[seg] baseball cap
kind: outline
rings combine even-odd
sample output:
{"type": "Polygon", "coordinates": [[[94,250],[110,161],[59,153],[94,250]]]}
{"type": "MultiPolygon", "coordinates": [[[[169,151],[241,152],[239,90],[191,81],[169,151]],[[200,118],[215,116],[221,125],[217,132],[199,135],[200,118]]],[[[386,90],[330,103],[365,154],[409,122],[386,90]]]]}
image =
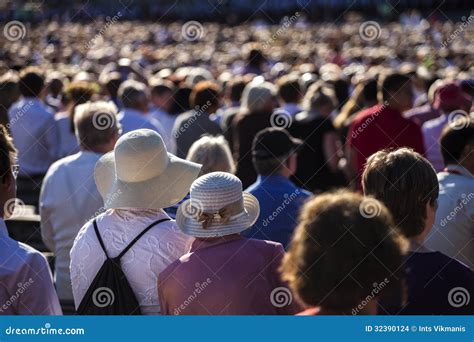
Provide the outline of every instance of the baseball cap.
{"type": "Polygon", "coordinates": [[[296,151],[303,143],[302,140],[292,137],[285,129],[277,128],[267,128],[257,133],[253,141],[252,152],[253,157],[259,159],[270,159],[284,156],[296,151]]]}

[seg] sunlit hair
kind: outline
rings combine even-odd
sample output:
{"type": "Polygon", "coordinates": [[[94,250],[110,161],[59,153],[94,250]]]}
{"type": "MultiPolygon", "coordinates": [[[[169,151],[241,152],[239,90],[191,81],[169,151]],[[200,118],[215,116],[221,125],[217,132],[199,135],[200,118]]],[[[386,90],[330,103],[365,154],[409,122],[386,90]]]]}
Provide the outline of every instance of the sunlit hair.
{"type": "Polygon", "coordinates": [[[325,193],[315,197],[305,204],[299,217],[298,224],[288,252],[285,257],[281,269],[284,277],[299,300],[305,305],[311,307],[318,307],[341,313],[348,313],[374,292],[374,283],[384,283],[387,290],[393,291],[400,284],[399,275],[406,243],[395,227],[391,214],[383,204],[372,198],[364,198],[362,195],[348,192],[325,193]],[[377,208],[376,215],[364,215],[364,205],[368,201],[377,208]]]}
{"type": "Polygon", "coordinates": [[[188,152],[186,160],[188,160],[202,165],[200,176],[212,172],[220,171],[224,172],[233,173],[235,172],[235,166],[228,143],[223,136],[204,136],[193,143],[188,152]]]}

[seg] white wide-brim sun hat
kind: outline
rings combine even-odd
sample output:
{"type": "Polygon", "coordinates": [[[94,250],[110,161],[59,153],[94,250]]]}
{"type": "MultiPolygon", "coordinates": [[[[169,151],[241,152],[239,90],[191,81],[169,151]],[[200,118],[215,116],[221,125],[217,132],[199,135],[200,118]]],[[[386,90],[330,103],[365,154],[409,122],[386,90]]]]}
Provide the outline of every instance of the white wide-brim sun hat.
{"type": "Polygon", "coordinates": [[[176,222],[179,228],[186,234],[198,238],[212,238],[225,236],[239,233],[251,227],[257,221],[260,211],[259,201],[251,193],[242,192],[242,183],[237,177],[229,173],[221,172],[214,172],[205,175],[199,178],[191,184],[190,199],[181,204],[177,211],[176,218],[176,222]],[[208,217],[208,224],[204,225],[202,221],[202,217],[208,217]],[[226,218],[222,215],[227,211],[226,218]]]}
{"type": "Polygon", "coordinates": [[[100,158],[96,165],[94,174],[97,187],[104,201],[104,208],[134,208],[153,209],[164,208],[174,205],[184,198],[189,191],[191,184],[199,174],[201,165],[179,158],[167,152],[165,145],[160,135],[153,130],[145,129],[139,129],[128,133],[119,138],[113,151],[106,154],[100,158]]]}

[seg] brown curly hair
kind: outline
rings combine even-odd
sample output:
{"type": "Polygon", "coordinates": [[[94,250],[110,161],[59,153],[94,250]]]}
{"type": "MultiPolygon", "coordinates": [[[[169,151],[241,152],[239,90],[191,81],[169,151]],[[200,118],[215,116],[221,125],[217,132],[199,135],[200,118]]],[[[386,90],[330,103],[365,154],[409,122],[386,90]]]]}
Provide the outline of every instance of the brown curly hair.
{"type": "Polygon", "coordinates": [[[306,203],[299,217],[299,223],[289,250],[284,259],[281,269],[283,277],[301,302],[310,307],[317,307],[346,314],[355,308],[369,296],[374,289],[374,284],[382,282],[399,284],[403,253],[406,243],[396,229],[388,209],[380,202],[371,198],[365,198],[358,194],[342,191],[318,196],[306,203]],[[364,207],[369,202],[376,210],[375,215],[364,215],[364,207]]]}

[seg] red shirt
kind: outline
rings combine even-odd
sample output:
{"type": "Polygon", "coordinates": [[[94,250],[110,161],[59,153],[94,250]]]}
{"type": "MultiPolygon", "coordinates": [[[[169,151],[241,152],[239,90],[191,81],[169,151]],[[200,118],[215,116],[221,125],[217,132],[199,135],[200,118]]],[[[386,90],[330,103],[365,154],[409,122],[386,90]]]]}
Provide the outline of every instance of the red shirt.
{"type": "MultiPolygon", "coordinates": [[[[380,150],[403,147],[409,147],[421,154],[425,153],[421,129],[417,124],[403,117],[400,111],[384,105],[376,105],[357,114],[351,125],[347,142],[355,155],[355,163],[353,166],[357,171],[358,179],[360,180],[364,165],[368,157],[380,150]]],[[[361,182],[358,182],[359,187],[361,182]]]]}

